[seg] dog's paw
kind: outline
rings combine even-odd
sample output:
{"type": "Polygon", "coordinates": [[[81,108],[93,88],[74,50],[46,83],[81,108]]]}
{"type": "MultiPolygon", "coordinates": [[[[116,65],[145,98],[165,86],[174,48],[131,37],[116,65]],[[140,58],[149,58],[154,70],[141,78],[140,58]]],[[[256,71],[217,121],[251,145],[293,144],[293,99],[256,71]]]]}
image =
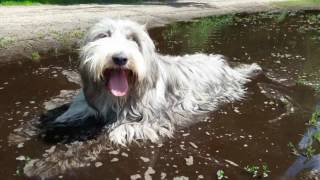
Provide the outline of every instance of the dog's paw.
{"type": "Polygon", "coordinates": [[[249,78],[254,78],[258,76],[263,73],[263,71],[261,67],[257,64],[255,63],[251,64],[243,64],[235,68],[235,70],[242,74],[243,75],[249,78]]]}
{"type": "Polygon", "coordinates": [[[262,73],[263,72],[263,68],[262,70],[261,66],[260,66],[256,63],[252,63],[254,64],[249,65],[249,70],[250,72],[251,70],[252,74],[257,74],[257,75],[262,73]]]}
{"type": "Polygon", "coordinates": [[[158,133],[152,127],[138,123],[130,123],[126,124],[123,124],[118,126],[109,132],[109,139],[113,144],[118,145],[125,146],[130,143],[135,142],[149,140],[153,143],[154,143],[158,142],[160,138],[159,137],[158,133]]]}

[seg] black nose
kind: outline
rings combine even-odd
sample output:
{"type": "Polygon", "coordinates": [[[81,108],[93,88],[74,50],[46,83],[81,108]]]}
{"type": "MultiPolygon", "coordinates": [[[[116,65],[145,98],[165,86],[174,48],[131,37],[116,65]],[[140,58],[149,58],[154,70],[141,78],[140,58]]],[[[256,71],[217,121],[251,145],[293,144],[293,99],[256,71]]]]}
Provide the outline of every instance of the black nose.
{"type": "Polygon", "coordinates": [[[112,59],[116,65],[122,66],[126,64],[128,60],[126,56],[125,55],[117,54],[119,55],[114,55],[113,54],[112,59]]]}

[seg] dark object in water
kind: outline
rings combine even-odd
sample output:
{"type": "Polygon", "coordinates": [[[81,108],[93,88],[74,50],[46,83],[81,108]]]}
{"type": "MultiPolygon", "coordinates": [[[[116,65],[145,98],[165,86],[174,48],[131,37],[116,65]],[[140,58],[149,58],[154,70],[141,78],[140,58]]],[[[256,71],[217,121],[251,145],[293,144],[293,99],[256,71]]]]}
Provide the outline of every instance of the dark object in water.
{"type": "Polygon", "coordinates": [[[55,143],[60,142],[67,143],[75,141],[83,141],[94,138],[100,133],[105,124],[99,121],[92,117],[85,121],[85,123],[77,124],[70,124],[62,123],[60,124],[56,123],[52,123],[56,118],[62,114],[69,108],[69,103],[61,106],[54,109],[50,110],[45,113],[41,115],[39,127],[40,131],[40,135],[44,140],[46,142],[51,143],[55,143]]]}

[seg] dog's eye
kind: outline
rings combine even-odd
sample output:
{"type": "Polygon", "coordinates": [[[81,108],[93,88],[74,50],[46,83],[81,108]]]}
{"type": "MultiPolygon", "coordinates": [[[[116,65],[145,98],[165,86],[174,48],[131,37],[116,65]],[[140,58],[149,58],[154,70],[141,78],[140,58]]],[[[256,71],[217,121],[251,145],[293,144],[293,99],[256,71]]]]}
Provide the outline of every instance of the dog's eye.
{"type": "Polygon", "coordinates": [[[98,34],[94,39],[95,40],[104,38],[109,37],[111,37],[111,32],[110,31],[106,31],[108,32],[98,34]]]}
{"type": "Polygon", "coordinates": [[[100,34],[96,37],[99,39],[103,38],[108,37],[107,34],[100,34]]]}
{"type": "Polygon", "coordinates": [[[128,34],[127,39],[136,43],[137,43],[138,46],[140,46],[140,44],[139,40],[136,35],[132,34],[130,35],[129,36],[128,34]]]}

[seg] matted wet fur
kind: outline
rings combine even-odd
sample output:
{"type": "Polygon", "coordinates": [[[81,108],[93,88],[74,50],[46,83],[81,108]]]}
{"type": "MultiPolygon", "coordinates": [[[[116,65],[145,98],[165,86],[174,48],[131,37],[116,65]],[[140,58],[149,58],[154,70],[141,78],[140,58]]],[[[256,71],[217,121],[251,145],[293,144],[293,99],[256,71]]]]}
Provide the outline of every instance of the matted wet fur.
{"type": "Polygon", "coordinates": [[[258,74],[262,69],[256,64],[238,66],[233,68],[228,65],[223,56],[219,55],[198,53],[192,55],[176,56],[162,55],[156,52],[154,43],[150,38],[144,26],[128,20],[119,20],[105,19],[92,27],[85,39],[80,56],[81,60],[80,71],[83,86],[80,94],[75,97],[68,110],[54,120],[46,122],[45,128],[68,127],[80,127],[93,120],[101,122],[104,126],[99,136],[95,139],[68,145],[68,151],[56,150],[49,154],[46,158],[34,160],[28,163],[23,171],[29,176],[50,177],[71,168],[82,167],[87,163],[95,160],[100,152],[108,148],[104,145],[108,143],[125,146],[133,142],[142,141],[160,142],[163,137],[173,137],[176,128],[195,122],[197,118],[192,118],[214,110],[220,105],[242,99],[246,93],[245,85],[250,78],[258,74]]]}
{"type": "Polygon", "coordinates": [[[107,124],[110,141],[116,144],[126,145],[136,140],[149,140],[156,143],[162,137],[172,137],[176,125],[183,125],[192,120],[189,116],[201,114],[211,111],[221,104],[241,99],[245,93],[244,84],[249,81],[250,76],[261,69],[257,64],[243,65],[232,69],[221,55],[213,55],[199,54],[180,56],[164,56],[157,53],[154,45],[143,26],[128,20],[117,20],[105,19],[94,26],[87,35],[81,51],[81,61],[80,70],[83,86],[82,92],[75,98],[68,111],[51,123],[52,126],[70,126],[82,124],[90,117],[94,116],[107,124]],[[110,83],[106,74],[107,70],[122,71],[128,71],[127,75],[117,75],[118,78],[127,78],[128,90],[123,90],[125,95],[118,96],[112,93],[110,89],[106,84],[110,83]],[[119,56],[127,58],[126,64],[120,66],[114,62],[114,56],[119,56]]]}

